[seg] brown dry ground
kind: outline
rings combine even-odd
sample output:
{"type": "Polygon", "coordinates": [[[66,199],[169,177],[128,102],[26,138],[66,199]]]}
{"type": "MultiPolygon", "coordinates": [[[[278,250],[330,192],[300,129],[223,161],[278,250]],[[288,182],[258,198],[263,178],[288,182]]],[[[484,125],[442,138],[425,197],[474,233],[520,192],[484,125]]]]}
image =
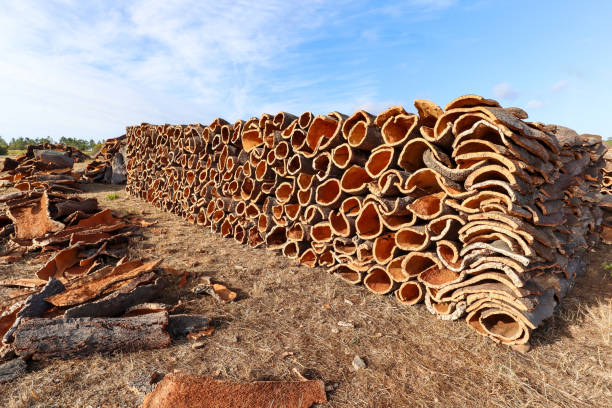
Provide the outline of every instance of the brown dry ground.
{"type": "MultiPolygon", "coordinates": [[[[76,360],[32,363],[28,374],[14,382],[0,386],[0,407],[137,407],[141,397],[129,389],[128,384],[142,375],[177,370],[231,380],[296,380],[295,368],[306,377],[339,384],[329,395],[329,407],[597,407],[612,406],[612,274],[601,265],[612,262],[611,247],[601,246],[593,252],[589,267],[553,318],[535,332],[532,351],[523,355],[474,333],[462,322],[446,322],[435,319],[423,306],[403,307],[390,297],[372,295],[362,287],[353,287],[330,276],[322,269],[305,267],[265,249],[251,249],[190,224],[173,215],[161,212],[144,202],[127,195],[120,186],[88,185],[84,195],[98,198],[100,205],[125,214],[142,214],[146,220],[157,220],[158,224],[145,230],[142,236],[132,239],[130,254],[133,258],[164,258],[163,265],[195,274],[201,273],[227,285],[239,293],[238,301],[221,305],[210,297],[192,294],[191,290],[201,279],[193,277],[183,288],[175,286],[167,292],[167,301],[183,300],[186,311],[205,314],[213,318],[216,329],[202,349],[193,350],[188,340],[179,340],[165,349],[107,356],[98,355],[76,360]],[[363,358],[369,367],[355,372],[351,365],[355,353],[363,358]],[[355,328],[340,327],[337,322],[351,322],[355,328]],[[115,191],[119,199],[109,200],[106,195],[115,191]]],[[[0,266],[0,277],[30,277],[42,262],[33,254],[10,266],[0,266]]]]}

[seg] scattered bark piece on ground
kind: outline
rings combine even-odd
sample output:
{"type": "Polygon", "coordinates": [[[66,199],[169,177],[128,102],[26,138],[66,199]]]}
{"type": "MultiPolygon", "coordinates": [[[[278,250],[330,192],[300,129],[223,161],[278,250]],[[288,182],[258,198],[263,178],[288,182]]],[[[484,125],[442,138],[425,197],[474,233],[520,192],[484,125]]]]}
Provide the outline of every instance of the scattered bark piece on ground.
{"type": "Polygon", "coordinates": [[[283,381],[269,381],[246,383],[241,383],[218,380],[182,373],[172,373],[165,376],[152,393],[146,396],[142,408],[238,408],[269,407],[282,407],[309,408],[315,403],[323,403],[327,402],[323,381],[318,380],[281,382],[283,381]]]}
{"type": "Polygon", "coordinates": [[[26,361],[22,358],[17,358],[10,361],[0,365],[0,383],[5,383],[13,380],[26,373],[27,369],[26,361]]]}

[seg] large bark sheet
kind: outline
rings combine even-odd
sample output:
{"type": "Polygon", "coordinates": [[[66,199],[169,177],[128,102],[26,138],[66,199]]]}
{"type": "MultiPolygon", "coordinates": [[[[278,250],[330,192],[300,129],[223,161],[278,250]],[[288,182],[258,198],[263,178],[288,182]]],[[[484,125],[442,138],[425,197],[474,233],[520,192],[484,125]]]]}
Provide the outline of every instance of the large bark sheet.
{"type": "Polygon", "coordinates": [[[181,373],[173,373],[165,376],[152,393],[145,397],[142,407],[147,408],[269,408],[274,407],[309,408],[315,403],[323,403],[327,402],[324,385],[320,380],[283,382],[278,381],[243,383],[230,382],[181,373]]]}

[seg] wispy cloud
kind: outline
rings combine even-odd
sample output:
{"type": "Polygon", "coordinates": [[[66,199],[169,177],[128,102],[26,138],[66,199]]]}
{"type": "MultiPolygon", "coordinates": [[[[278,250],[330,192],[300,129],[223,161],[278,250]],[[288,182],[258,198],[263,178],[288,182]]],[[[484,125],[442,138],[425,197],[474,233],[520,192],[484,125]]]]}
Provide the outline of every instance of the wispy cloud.
{"type": "MultiPolygon", "coordinates": [[[[363,0],[327,2],[320,0],[300,0],[290,4],[280,0],[266,0],[256,4],[243,0],[200,1],[190,0],[138,0],[128,3],[113,1],[99,5],[71,0],[8,0],[0,15],[0,96],[0,131],[6,136],[70,136],[104,138],[120,134],[124,125],[142,122],[205,122],[218,115],[234,120],[269,109],[330,109],[350,108],[360,101],[380,99],[377,94],[378,80],[375,73],[362,67],[367,55],[357,47],[360,24],[350,24],[363,13],[376,12],[376,7],[363,0]],[[341,45],[331,37],[345,38],[341,45]],[[334,66],[329,66],[329,60],[339,61],[334,66]]],[[[431,13],[452,6],[453,0],[407,0],[396,3],[395,15],[431,13]]],[[[376,25],[361,31],[361,36],[374,44],[381,40],[376,25]]]]}
{"type": "Polygon", "coordinates": [[[509,100],[513,100],[518,96],[518,92],[514,89],[510,83],[506,82],[503,82],[498,84],[493,87],[493,93],[496,98],[509,100]]]}
{"type": "Polygon", "coordinates": [[[556,92],[562,91],[562,90],[566,89],[569,84],[569,81],[564,79],[562,80],[560,80],[551,86],[551,91],[556,92]]]}
{"type": "Polygon", "coordinates": [[[544,103],[540,100],[531,100],[527,103],[526,108],[529,109],[538,109],[543,107],[544,105],[544,103]]]}

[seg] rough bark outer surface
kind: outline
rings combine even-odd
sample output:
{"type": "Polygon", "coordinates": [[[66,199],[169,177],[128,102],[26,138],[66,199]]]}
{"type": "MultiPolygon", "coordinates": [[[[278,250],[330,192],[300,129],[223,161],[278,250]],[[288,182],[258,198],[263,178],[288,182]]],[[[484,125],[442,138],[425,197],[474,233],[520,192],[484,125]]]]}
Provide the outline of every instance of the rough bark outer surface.
{"type": "Polygon", "coordinates": [[[309,408],[315,403],[323,403],[327,402],[324,385],[320,380],[286,382],[274,381],[267,382],[237,383],[223,381],[181,373],[173,373],[165,376],[152,393],[145,397],[142,408],[267,408],[274,407],[309,408]]]}
{"type": "Polygon", "coordinates": [[[62,318],[48,319],[38,318],[23,320],[15,332],[13,346],[16,354],[25,358],[30,357],[35,360],[54,358],[61,358],[65,359],[88,355],[94,353],[106,353],[114,351],[129,351],[167,347],[171,341],[166,329],[168,318],[167,312],[161,312],[126,318],[62,318]]]}
{"type": "Polygon", "coordinates": [[[0,365],[0,383],[8,382],[26,373],[27,366],[25,360],[22,358],[18,358],[10,361],[4,364],[0,365]]]}
{"type": "Polygon", "coordinates": [[[121,152],[117,152],[113,157],[111,163],[112,173],[111,180],[110,180],[112,184],[124,184],[127,180],[127,172],[125,166],[124,160],[124,156],[121,152]]]}
{"type": "Polygon", "coordinates": [[[22,318],[33,317],[38,317],[48,310],[52,305],[44,300],[45,298],[61,292],[65,290],[65,288],[61,281],[51,277],[47,284],[42,288],[40,292],[32,295],[27,299],[25,305],[17,314],[17,318],[12,327],[8,330],[3,339],[3,343],[11,343],[13,339],[13,334],[21,322],[22,318]]]}

